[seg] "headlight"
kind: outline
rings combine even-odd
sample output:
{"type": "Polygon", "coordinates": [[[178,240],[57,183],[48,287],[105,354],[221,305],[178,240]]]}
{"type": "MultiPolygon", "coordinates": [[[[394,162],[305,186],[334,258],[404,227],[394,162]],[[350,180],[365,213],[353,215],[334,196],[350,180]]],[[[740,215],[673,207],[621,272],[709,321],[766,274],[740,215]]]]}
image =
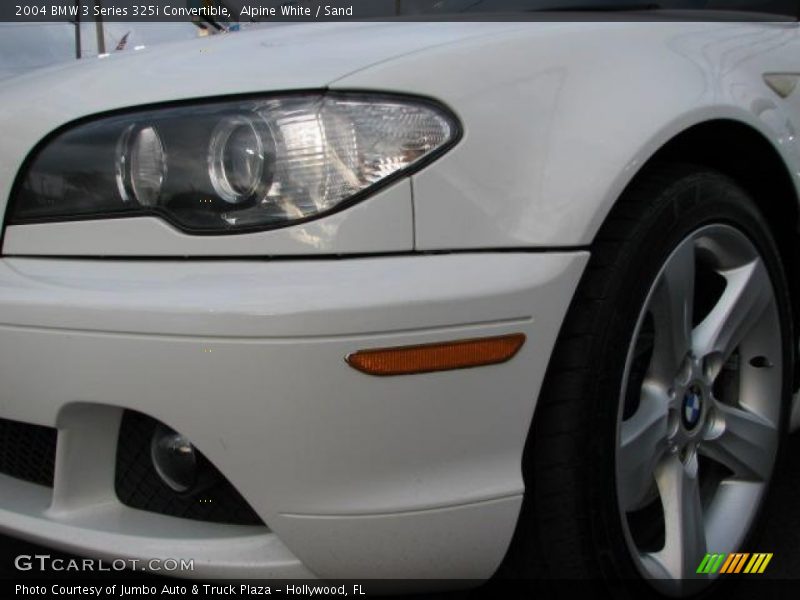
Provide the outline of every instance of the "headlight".
{"type": "Polygon", "coordinates": [[[448,111],[431,101],[351,93],[321,93],[210,102],[144,110],[90,120],[59,132],[34,152],[16,188],[8,221],[13,224],[58,220],[158,214],[189,233],[226,233],[274,228],[321,216],[349,205],[442,152],[457,140],[458,123],[448,111]]]}

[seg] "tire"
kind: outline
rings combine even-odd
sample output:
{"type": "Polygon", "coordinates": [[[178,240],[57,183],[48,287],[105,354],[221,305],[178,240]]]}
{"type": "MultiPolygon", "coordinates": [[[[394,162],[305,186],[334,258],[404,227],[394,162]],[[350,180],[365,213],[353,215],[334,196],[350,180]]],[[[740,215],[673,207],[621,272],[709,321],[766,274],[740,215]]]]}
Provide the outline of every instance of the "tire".
{"type": "Polygon", "coordinates": [[[708,169],[686,165],[660,165],[640,174],[617,203],[592,245],[590,261],[569,310],[550,361],[522,461],[526,490],[518,527],[501,574],[559,580],[582,578],[604,580],[614,596],[638,596],[645,592],[672,597],[701,593],[714,585],[717,576],[695,573],[706,553],[753,552],[747,545],[758,519],[784,431],[791,392],[793,341],[788,287],[768,225],[747,193],[728,177],[708,169]],[[734,500],[751,502],[754,508],[733,513],[734,500]],[[723,533],[720,522],[734,517],[736,531],[723,533]],[[691,328],[679,325],[691,316],[691,328]],[[758,483],[746,487],[741,479],[758,483]]]}

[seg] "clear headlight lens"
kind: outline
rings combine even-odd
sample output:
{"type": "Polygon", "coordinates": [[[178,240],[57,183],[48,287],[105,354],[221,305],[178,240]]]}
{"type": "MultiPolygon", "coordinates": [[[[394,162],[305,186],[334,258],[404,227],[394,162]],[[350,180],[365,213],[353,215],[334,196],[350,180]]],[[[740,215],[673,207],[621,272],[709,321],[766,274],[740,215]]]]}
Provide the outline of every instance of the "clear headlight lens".
{"type": "Polygon", "coordinates": [[[120,137],[117,147],[117,184],[121,199],[125,202],[135,200],[145,206],[154,206],[159,197],[166,170],[166,159],[162,142],[155,128],[151,126],[139,127],[131,124],[120,137]]]}
{"type": "Polygon", "coordinates": [[[429,101],[362,94],[329,93],[217,102],[155,109],[102,118],[71,127],[53,137],[33,155],[17,189],[9,222],[16,223],[147,214],[159,214],[185,231],[200,233],[226,233],[279,227],[326,214],[346,206],[437,155],[456,140],[459,125],[447,110],[429,101]]]}

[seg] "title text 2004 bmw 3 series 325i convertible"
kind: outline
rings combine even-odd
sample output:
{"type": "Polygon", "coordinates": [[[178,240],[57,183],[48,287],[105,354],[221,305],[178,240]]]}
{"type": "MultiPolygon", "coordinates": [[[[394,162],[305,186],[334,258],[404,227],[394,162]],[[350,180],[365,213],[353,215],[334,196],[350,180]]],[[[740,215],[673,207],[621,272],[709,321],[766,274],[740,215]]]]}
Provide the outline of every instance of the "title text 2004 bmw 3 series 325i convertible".
{"type": "Polygon", "coordinates": [[[481,579],[500,573],[524,576],[623,578],[632,586],[682,596],[712,584],[715,576],[695,573],[705,554],[746,551],[784,434],[791,424],[796,341],[792,319],[800,304],[797,230],[800,171],[800,32],[795,21],[764,22],[346,23],[280,27],[171,45],[18,77],[0,92],[0,196],[7,205],[0,266],[0,530],[89,557],[192,557],[199,577],[481,579]]]}

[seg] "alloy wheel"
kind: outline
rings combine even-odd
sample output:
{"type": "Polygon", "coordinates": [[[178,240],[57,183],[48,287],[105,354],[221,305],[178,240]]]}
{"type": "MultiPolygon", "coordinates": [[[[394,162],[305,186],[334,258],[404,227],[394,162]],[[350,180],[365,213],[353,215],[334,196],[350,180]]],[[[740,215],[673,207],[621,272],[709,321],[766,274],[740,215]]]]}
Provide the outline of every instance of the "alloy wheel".
{"type": "Polygon", "coordinates": [[[777,302],[769,273],[755,245],[739,229],[718,223],[698,229],[681,241],[664,263],[646,297],[627,353],[618,421],[616,447],[616,482],[617,498],[628,548],[638,571],[662,592],[676,597],[699,591],[716,577],[696,572],[706,553],[736,552],[745,539],[765,494],[777,452],[782,411],[782,338],[777,302]]]}

